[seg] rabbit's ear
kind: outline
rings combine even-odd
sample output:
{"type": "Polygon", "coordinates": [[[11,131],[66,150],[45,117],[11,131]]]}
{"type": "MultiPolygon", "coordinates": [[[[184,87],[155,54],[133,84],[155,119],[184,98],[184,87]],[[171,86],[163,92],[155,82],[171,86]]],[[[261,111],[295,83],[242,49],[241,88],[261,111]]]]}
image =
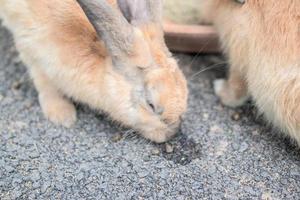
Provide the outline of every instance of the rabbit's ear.
{"type": "Polygon", "coordinates": [[[133,43],[134,39],[133,28],[119,11],[108,4],[106,0],[77,0],[77,1],[85,13],[90,22],[94,27],[96,31],[99,36],[104,42],[111,56],[116,59],[121,58],[125,55],[131,55],[133,50],[133,43]]]}
{"type": "Polygon", "coordinates": [[[136,25],[141,25],[151,23],[161,24],[162,18],[162,0],[118,0],[118,4],[123,14],[131,24],[136,25]]]}

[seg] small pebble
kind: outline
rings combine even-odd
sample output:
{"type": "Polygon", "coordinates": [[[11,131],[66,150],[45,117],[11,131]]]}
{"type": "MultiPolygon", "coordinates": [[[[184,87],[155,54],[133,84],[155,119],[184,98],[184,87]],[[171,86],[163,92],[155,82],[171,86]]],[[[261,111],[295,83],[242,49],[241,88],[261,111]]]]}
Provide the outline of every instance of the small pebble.
{"type": "Polygon", "coordinates": [[[209,115],[208,113],[204,113],[203,115],[203,119],[206,121],[207,119],[208,121],[209,115]]]}
{"type": "Polygon", "coordinates": [[[118,142],[122,139],[122,135],[119,133],[115,134],[112,138],[113,143],[114,142],[118,142]]]}
{"type": "Polygon", "coordinates": [[[152,155],[159,155],[160,154],[160,150],[156,148],[151,151],[152,155]]]}
{"type": "Polygon", "coordinates": [[[214,126],[210,127],[210,133],[222,133],[223,131],[223,129],[217,125],[212,125],[214,126]]]}
{"type": "Polygon", "coordinates": [[[272,197],[270,192],[266,192],[262,194],[261,199],[264,200],[272,200],[272,197]]]}
{"type": "Polygon", "coordinates": [[[242,152],[244,152],[248,149],[249,145],[247,143],[243,142],[240,147],[239,151],[242,152]]]}
{"type": "Polygon", "coordinates": [[[40,153],[36,151],[32,151],[31,153],[30,151],[29,158],[33,158],[31,159],[35,158],[39,158],[40,157],[40,153]]]}
{"type": "Polygon", "coordinates": [[[241,117],[239,113],[235,112],[231,117],[233,121],[234,120],[236,121],[240,120],[241,117]]]}
{"type": "Polygon", "coordinates": [[[174,147],[170,144],[166,143],[165,147],[166,153],[172,153],[174,151],[174,147]]]}
{"type": "Polygon", "coordinates": [[[252,135],[257,136],[255,135],[259,135],[259,131],[257,130],[256,130],[252,132],[252,135]]]}
{"type": "Polygon", "coordinates": [[[189,163],[190,161],[187,155],[182,155],[179,161],[179,163],[182,163],[180,164],[185,165],[189,163]]]}
{"type": "Polygon", "coordinates": [[[143,161],[147,162],[151,160],[150,156],[148,155],[149,156],[145,156],[143,159],[143,161]]]}

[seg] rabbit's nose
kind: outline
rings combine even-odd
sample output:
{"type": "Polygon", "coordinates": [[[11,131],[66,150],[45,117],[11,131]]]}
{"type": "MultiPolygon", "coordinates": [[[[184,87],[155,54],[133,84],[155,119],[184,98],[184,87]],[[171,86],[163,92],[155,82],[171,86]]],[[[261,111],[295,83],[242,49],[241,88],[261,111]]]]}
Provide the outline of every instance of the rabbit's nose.
{"type": "Polygon", "coordinates": [[[168,136],[168,140],[175,136],[175,135],[179,135],[182,134],[182,130],[181,125],[182,121],[180,119],[179,121],[170,125],[169,126],[170,132],[168,136]]]}

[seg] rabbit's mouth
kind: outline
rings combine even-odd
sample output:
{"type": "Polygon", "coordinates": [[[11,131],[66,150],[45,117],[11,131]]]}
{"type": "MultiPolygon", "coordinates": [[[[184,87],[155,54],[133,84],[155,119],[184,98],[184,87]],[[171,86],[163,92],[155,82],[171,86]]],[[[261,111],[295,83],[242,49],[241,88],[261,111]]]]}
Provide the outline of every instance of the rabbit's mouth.
{"type": "Polygon", "coordinates": [[[168,125],[168,127],[172,130],[173,134],[172,136],[174,136],[181,133],[181,129],[182,121],[180,118],[180,120],[174,123],[168,125]]]}
{"type": "Polygon", "coordinates": [[[172,122],[168,119],[162,117],[164,116],[158,115],[152,111],[148,108],[145,108],[145,105],[139,105],[140,108],[138,112],[140,115],[137,122],[135,126],[140,133],[146,138],[154,142],[158,143],[162,143],[167,141],[174,137],[176,135],[180,133],[181,129],[181,119],[180,117],[178,121],[172,122]]]}
{"type": "Polygon", "coordinates": [[[181,132],[181,130],[180,126],[176,126],[172,127],[168,126],[164,126],[164,127],[153,129],[149,129],[151,130],[145,131],[141,130],[142,135],[146,138],[154,142],[159,143],[163,143],[168,141],[181,132]]]}

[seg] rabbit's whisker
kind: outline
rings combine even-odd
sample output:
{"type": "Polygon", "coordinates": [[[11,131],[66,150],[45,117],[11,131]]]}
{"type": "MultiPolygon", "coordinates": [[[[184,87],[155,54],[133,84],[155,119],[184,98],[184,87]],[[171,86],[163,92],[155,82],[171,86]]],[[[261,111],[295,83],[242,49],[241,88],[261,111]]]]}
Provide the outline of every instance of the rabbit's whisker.
{"type": "Polygon", "coordinates": [[[227,64],[227,62],[219,62],[221,63],[217,63],[207,67],[199,71],[192,75],[190,79],[188,80],[192,81],[190,80],[194,80],[195,77],[204,72],[209,70],[221,67],[225,67],[223,66],[227,64]]]}

